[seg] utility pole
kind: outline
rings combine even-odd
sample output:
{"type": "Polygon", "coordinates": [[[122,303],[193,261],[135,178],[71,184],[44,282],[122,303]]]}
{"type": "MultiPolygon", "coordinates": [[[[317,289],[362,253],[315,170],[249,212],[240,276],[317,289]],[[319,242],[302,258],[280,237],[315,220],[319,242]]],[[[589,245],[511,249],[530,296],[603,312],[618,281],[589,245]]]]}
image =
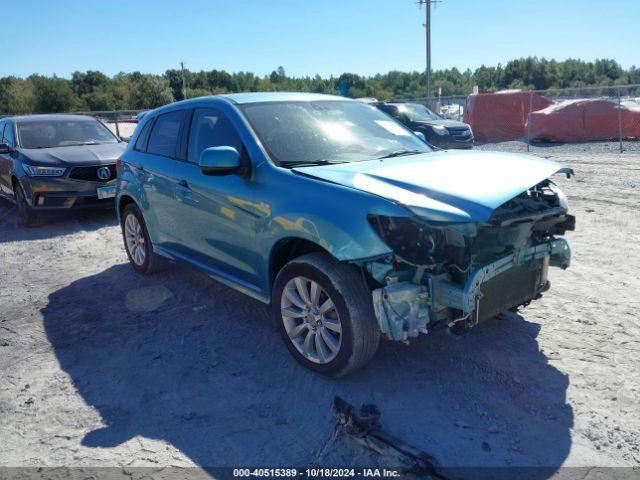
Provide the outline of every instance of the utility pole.
{"type": "Polygon", "coordinates": [[[425,18],[426,48],[426,70],[425,74],[426,80],[427,97],[431,99],[431,5],[434,4],[440,3],[439,0],[418,0],[418,4],[421,9],[424,4],[425,8],[425,18]]]}
{"type": "Polygon", "coordinates": [[[185,73],[184,62],[180,62],[182,75],[182,90],[183,100],[187,98],[186,95],[186,80],[185,73]]]}

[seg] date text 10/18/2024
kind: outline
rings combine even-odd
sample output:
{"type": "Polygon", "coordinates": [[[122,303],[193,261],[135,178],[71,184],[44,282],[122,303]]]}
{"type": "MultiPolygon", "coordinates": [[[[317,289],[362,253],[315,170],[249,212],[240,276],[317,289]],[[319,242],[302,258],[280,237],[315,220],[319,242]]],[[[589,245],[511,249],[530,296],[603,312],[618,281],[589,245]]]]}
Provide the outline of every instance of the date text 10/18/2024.
{"type": "Polygon", "coordinates": [[[241,468],[233,470],[233,477],[263,477],[267,478],[278,477],[284,478],[288,477],[293,478],[297,477],[314,478],[392,478],[401,477],[400,470],[381,468],[361,468],[357,469],[351,468],[308,468],[304,469],[286,468],[267,468],[245,469],[241,468]]]}

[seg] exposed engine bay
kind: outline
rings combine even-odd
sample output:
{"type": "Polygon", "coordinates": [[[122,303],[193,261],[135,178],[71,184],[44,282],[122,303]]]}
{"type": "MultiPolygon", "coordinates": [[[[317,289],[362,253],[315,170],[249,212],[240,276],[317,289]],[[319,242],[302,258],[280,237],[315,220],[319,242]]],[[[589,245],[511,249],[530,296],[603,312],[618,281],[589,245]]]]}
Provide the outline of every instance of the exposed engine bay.
{"type": "Polygon", "coordinates": [[[561,236],[575,228],[575,218],[567,213],[568,209],[566,199],[550,180],[545,180],[498,207],[487,222],[475,223],[444,223],[428,222],[418,217],[394,217],[370,216],[369,221],[378,234],[394,252],[390,255],[361,264],[375,284],[372,293],[375,312],[381,331],[391,339],[401,341],[442,328],[468,329],[485,320],[510,309],[518,308],[541,296],[550,286],[547,276],[549,266],[568,268],[571,254],[567,243],[561,236]]]}

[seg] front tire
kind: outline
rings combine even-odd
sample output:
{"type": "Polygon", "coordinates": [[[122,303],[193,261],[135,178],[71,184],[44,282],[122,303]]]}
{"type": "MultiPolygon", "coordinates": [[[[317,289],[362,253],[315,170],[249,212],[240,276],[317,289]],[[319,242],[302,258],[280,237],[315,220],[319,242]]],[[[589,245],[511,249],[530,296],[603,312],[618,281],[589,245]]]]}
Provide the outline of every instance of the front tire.
{"type": "Polygon", "coordinates": [[[125,249],[131,265],[136,272],[143,274],[151,274],[161,270],[167,265],[165,259],[154,253],[153,248],[142,213],[135,204],[129,203],[123,210],[121,217],[121,227],[125,249]]]}
{"type": "Polygon", "coordinates": [[[17,181],[14,185],[14,193],[17,207],[20,218],[23,225],[29,228],[37,226],[38,222],[38,217],[36,213],[32,207],[28,204],[25,193],[21,185],[17,181]]]}
{"type": "Polygon", "coordinates": [[[326,376],[336,378],[352,372],[365,365],[374,355],[378,347],[380,335],[372,305],[370,293],[362,277],[355,267],[339,262],[326,253],[312,253],[295,259],[286,264],[278,274],[272,290],[272,305],[274,318],[286,346],[295,359],[305,367],[326,376]]]}

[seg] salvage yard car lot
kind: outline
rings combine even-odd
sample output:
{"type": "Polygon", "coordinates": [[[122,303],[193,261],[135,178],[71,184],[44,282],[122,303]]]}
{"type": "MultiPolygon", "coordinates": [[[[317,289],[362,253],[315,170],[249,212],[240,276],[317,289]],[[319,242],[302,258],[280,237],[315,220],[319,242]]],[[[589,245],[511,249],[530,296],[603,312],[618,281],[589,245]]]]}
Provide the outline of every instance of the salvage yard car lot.
{"type": "Polygon", "coordinates": [[[305,367],[331,377],[343,376],[366,364],[376,352],[381,333],[398,342],[446,328],[462,332],[496,315],[527,304],[549,289],[548,267],[569,267],[571,250],[562,236],[575,226],[565,197],[549,177],[560,172],[570,177],[572,169],[537,157],[486,152],[434,152],[410,131],[372,106],[335,96],[287,93],[252,93],[204,97],[169,105],[148,113],[121,158],[116,202],[126,250],[135,271],[153,274],[168,258],[200,269],[225,284],[272,306],[275,322],[290,353],[305,367]]]}
{"type": "Polygon", "coordinates": [[[296,366],[282,347],[265,306],[198,273],[176,268],[142,279],[127,264],[119,227],[113,215],[86,212],[37,229],[22,228],[14,206],[0,201],[0,406],[0,461],[2,465],[135,466],[245,465],[249,458],[256,465],[389,465],[389,458],[355,447],[342,436],[330,443],[333,426],[330,408],[336,393],[353,403],[372,402],[379,405],[385,430],[430,453],[444,466],[546,466],[534,478],[548,478],[558,465],[636,465],[640,460],[638,404],[640,353],[638,310],[640,242],[639,192],[640,154],[592,153],[599,145],[587,144],[573,150],[569,146],[544,149],[544,154],[577,170],[575,180],[557,179],[581,225],[571,237],[575,253],[570,270],[551,270],[552,293],[518,313],[489,321],[461,337],[444,335],[422,336],[405,346],[383,342],[371,365],[338,382],[324,380],[296,366]]]}

